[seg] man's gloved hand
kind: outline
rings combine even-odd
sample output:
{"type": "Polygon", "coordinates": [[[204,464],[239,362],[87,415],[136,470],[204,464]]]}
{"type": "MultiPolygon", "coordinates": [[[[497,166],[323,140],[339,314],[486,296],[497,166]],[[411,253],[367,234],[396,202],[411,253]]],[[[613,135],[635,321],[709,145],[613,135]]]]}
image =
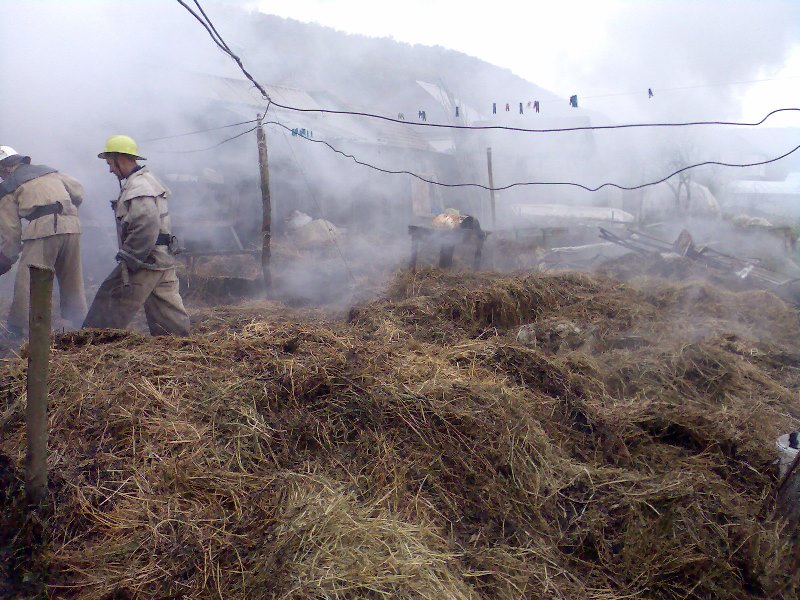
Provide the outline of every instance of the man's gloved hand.
{"type": "Polygon", "coordinates": [[[2,254],[0,254],[0,275],[7,273],[13,266],[14,262],[12,261],[2,254]]]}

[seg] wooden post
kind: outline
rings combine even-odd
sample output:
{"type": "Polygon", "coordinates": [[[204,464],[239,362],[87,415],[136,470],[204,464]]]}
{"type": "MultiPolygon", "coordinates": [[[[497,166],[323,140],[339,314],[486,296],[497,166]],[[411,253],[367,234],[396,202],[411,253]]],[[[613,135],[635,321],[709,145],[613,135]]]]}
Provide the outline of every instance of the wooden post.
{"type": "Polygon", "coordinates": [[[793,526],[800,524],[800,453],[798,453],[779,483],[777,490],[777,503],[780,510],[793,526]]]}
{"type": "Polygon", "coordinates": [[[47,412],[52,293],[53,281],[53,270],[30,265],[30,297],[27,390],[26,424],[27,438],[26,471],[26,494],[31,502],[38,503],[47,496],[47,461],[48,419],[47,412]]]}
{"type": "Polygon", "coordinates": [[[454,243],[443,243],[440,248],[439,263],[439,267],[443,269],[448,269],[452,267],[453,263],[453,258],[455,247],[454,243]]]}
{"type": "Polygon", "coordinates": [[[492,163],[492,150],[490,146],[487,151],[488,176],[489,180],[490,196],[491,224],[493,230],[496,229],[495,195],[494,190],[492,163]]]}
{"type": "Polygon", "coordinates": [[[263,117],[258,115],[257,137],[260,175],[260,184],[262,200],[262,241],[261,264],[265,292],[269,292],[272,284],[271,277],[271,200],[269,184],[269,172],[267,147],[265,135],[262,124],[263,117]]]}

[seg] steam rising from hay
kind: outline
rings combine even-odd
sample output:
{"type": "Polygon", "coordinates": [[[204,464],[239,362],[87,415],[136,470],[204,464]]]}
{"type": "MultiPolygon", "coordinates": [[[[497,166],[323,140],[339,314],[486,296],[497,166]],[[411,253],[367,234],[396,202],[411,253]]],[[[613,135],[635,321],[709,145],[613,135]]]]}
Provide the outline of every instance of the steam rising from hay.
{"type": "MultiPolygon", "coordinates": [[[[699,282],[670,285],[648,278],[633,284],[575,274],[524,275],[448,274],[433,270],[398,276],[385,298],[353,309],[346,323],[316,311],[289,311],[280,303],[204,311],[195,315],[199,333],[188,339],[150,338],[127,332],[76,332],[56,338],[51,377],[51,493],[56,505],[47,519],[44,552],[23,565],[23,536],[7,540],[15,572],[46,567],[50,595],[71,598],[135,597],[500,598],[748,597],[796,594],[797,564],[781,520],[762,507],[773,481],[771,441],[798,421],[796,347],[800,326],[795,311],[763,292],[730,293],[699,282]],[[518,325],[557,317],[597,336],[590,349],[558,354],[516,341],[518,325]]],[[[0,418],[4,515],[19,531],[26,531],[18,499],[24,448],[22,363],[14,360],[1,368],[5,402],[0,418]]]]}

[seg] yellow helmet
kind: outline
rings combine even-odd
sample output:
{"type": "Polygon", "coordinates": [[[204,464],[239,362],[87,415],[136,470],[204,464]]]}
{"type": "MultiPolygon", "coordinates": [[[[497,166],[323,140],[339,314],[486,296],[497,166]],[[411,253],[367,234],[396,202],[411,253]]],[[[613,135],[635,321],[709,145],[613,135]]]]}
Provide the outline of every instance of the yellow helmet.
{"type": "Polygon", "coordinates": [[[125,135],[112,135],[107,140],[104,148],[102,152],[98,154],[98,158],[105,159],[110,154],[123,154],[128,155],[138,160],[146,160],[145,158],[138,155],[138,150],[136,142],[130,137],[125,135]]]}

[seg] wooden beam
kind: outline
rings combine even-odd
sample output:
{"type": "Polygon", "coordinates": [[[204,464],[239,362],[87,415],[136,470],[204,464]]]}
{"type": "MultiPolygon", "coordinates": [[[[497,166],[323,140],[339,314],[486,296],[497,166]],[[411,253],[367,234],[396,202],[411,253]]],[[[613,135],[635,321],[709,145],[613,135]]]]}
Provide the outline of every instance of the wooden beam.
{"type": "Polygon", "coordinates": [[[26,421],[27,443],[25,484],[27,497],[33,503],[39,503],[46,497],[48,476],[47,467],[48,421],[47,413],[49,364],[53,270],[30,265],[30,299],[28,360],[26,388],[27,392],[26,421]]]}
{"type": "Polygon", "coordinates": [[[496,231],[496,216],[495,199],[492,163],[492,150],[490,146],[487,150],[487,158],[488,174],[490,193],[491,228],[496,231]]]}
{"type": "Polygon", "coordinates": [[[271,273],[271,200],[269,184],[269,171],[267,145],[262,123],[263,119],[262,115],[258,115],[257,137],[260,175],[260,185],[262,200],[262,240],[261,263],[264,286],[265,292],[269,292],[272,286],[271,273]]]}

